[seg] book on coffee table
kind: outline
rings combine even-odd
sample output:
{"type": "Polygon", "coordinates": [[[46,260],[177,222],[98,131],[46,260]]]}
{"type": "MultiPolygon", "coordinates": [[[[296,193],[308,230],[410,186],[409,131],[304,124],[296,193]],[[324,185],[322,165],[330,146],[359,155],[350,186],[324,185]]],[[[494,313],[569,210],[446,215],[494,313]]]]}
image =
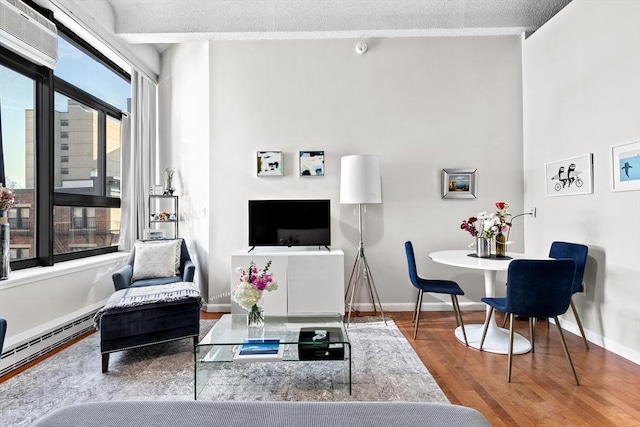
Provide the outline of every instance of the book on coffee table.
{"type": "Polygon", "coordinates": [[[282,360],[284,347],[280,344],[280,340],[276,338],[258,338],[254,339],[250,338],[245,341],[245,343],[238,347],[234,356],[234,361],[241,362],[251,362],[274,361],[282,360]]]}

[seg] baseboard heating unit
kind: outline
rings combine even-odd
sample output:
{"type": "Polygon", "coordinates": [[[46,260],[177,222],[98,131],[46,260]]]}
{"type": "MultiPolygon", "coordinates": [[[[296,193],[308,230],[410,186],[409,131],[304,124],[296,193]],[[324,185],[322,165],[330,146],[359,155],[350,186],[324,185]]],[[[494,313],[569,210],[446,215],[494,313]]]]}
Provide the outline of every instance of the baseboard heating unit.
{"type": "Polygon", "coordinates": [[[45,333],[13,348],[6,349],[1,355],[0,360],[0,377],[1,377],[29,363],[59,347],[79,336],[94,330],[93,319],[97,310],[92,312],[45,333]]]}

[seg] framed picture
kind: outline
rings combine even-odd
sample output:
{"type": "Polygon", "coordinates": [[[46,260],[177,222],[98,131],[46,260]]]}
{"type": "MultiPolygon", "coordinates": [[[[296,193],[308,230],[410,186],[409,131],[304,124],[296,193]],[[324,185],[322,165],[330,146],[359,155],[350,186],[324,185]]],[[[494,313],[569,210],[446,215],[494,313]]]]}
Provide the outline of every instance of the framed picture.
{"type": "Polygon", "coordinates": [[[473,170],[465,169],[442,169],[442,198],[446,198],[469,199],[476,198],[477,188],[477,169],[473,170]]]}
{"type": "Polygon", "coordinates": [[[281,151],[257,151],[257,176],[283,176],[283,155],[281,151]]]}
{"type": "Polygon", "coordinates": [[[163,185],[160,184],[160,185],[157,184],[153,186],[153,195],[163,195],[164,193],[164,189],[163,185]]]}
{"type": "Polygon", "coordinates": [[[547,197],[588,194],[593,193],[593,153],[562,160],[546,163],[545,168],[545,179],[546,193],[547,197]]]}
{"type": "Polygon", "coordinates": [[[324,151],[299,151],[299,164],[300,176],[324,176],[324,151]]]}
{"type": "Polygon", "coordinates": [[[619,191],[640,190],[640,141],[627,143],[611,147],[612,188],[612,191],[619,191]]]}

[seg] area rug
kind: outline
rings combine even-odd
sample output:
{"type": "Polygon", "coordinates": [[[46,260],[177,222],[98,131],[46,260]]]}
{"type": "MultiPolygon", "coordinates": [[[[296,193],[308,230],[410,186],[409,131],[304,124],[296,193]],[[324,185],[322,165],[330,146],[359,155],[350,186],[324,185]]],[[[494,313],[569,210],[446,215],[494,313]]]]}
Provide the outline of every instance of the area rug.
{"type": "MultiPolygon", "coordinates": [[[[371,400],[394,401],[419,401],[448,403],[447,398],[394,323],[388,320],[386,325],[375,318],[357,318],[351,322],[348,331],[353,353],[352,378],[352,395],[348,393],[341,365],[334,362],[256,363],[239,364],[230,363],[213,375],[199,398],[211,400],[366,401],[371,400]]],[[[53,409],[77,403],[113,400],[192,400],[194,396],[194,377],[192,341],[188,339],[111,354],[108,374],[102,374],[98,333],[92,335],[12,378],[0,384],[0,418],[2,426],[27,426],[53,409]]],[[[213,325],[216,320],[202,320],[201,325],[201,338],[213,325]]]]}

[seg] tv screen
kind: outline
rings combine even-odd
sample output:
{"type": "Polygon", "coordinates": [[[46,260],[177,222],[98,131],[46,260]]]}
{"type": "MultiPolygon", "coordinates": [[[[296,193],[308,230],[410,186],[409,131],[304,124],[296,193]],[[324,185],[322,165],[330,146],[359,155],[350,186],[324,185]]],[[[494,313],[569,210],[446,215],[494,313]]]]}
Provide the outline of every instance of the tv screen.
{"type": "Polygon", "coordinates": [[[331,242],[330,233],[330,200],[249,200],[249,246],[329,246],[331,242]]]}

